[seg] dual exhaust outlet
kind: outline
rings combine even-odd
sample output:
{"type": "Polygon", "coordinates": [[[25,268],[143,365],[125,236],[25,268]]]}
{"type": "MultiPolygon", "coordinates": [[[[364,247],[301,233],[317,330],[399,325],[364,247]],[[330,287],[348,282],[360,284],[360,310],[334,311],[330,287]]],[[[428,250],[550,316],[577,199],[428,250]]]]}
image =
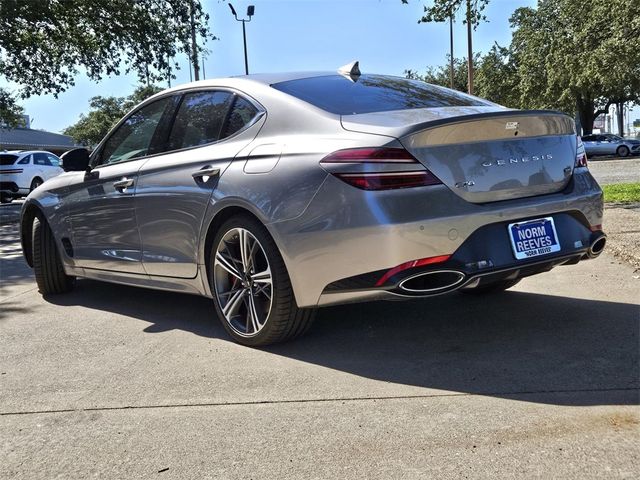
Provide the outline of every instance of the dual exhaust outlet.
{"type": "MultiPolygon", "coordinates": [[[[453,288],[462,284],[466,277],[464,273],[454,270],[446,270],[442,270],[428,271],[411,276],[403,280],[398,286],[399,289],[407,293],[414,294],[425,294],[442,292],[453,288]]],[[[606,235],[601,234],[590,244],[585,256],[591,259],[597,258],[601,254],[605,247],[606,243],[606,235]]]]}

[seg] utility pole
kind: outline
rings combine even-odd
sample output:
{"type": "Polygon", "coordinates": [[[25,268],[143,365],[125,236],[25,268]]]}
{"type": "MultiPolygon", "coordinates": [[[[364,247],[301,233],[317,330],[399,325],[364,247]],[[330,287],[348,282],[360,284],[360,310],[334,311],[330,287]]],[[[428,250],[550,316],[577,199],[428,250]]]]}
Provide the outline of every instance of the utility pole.
{"type": "Polygon", "coordinates": [[[474,90],[473,83],[474,74],[473,69],[473,59],[472,36],[472,25],[471,4],[471,0],[467,0],[467,10],[466,14],[467,22],[468,46],[468,93],[472,95],[474,90]]]}
{"type": "Polygon", "coordinates": [[[454,56],[453,45],[454,47],[453,38],[453,13],[450,9],[450,15],[449,19],[450,27],[450,88],[454,90],[454,56]]]}
{"type": "Polygon", "coordinates": [[[199,72],[198,55],[196,37],[195,17],[194,10],[194,1],[190,0],[190,12],[191,34],[191,57],[193,65],[193,70],[195,82],[199,80],[199,72]]]}

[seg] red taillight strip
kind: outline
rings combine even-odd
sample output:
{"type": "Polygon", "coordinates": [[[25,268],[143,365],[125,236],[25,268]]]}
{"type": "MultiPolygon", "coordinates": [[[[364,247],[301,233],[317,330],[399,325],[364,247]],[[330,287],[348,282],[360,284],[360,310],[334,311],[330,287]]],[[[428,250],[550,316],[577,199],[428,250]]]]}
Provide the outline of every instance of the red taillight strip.
{"type": "Polygon", "coordinates": [[[376,147],[367,147],[365,148],[358,148],[339,150],[328,155],[320,161],[322,163],[418,163],[416,159],[406,150],[402,148],[376,147]]]}
{"type": "Polygon", "coordinates": [[[408,172],[389,172],[367,173],[340,173],[334,174],[339,178],[349,184],[360,189],[367,190],[378,190],[407,188],[440,184],[440,180],[428,171],[412,171],[408,172]]]}
{"type": "Polygon", "coordinates": [[[577,136],[576,139],[576,158],[574,168],[581,167],[588,167],[587,157],[583,142],[582,142],[581,138],[577,136]]]}
{"type": "Polygon", "coordinates": [[[19,169],[5,170],[0,169],[0,174],[13,174],[22,173],[23,171],[23,169],[19,169]]]}
{"type": "Polygon", "coordinates": [[[597,232],[602,230],[602,224],[595,224],[597,225],[592,225],[590,226],[590,230],[593,232],[597,232]]]}
{"type": "Polygon", "coordinates": [[[447,261],[452,255],[442,255],[440,256],[430,257],[406,262],[393,268],[388,271],[380,278],[376,284],[376,286],[381,286],[385,284],[388,279],[401,272],[408,269],[416,267],[438,263],[442,263],[447,261]]]}

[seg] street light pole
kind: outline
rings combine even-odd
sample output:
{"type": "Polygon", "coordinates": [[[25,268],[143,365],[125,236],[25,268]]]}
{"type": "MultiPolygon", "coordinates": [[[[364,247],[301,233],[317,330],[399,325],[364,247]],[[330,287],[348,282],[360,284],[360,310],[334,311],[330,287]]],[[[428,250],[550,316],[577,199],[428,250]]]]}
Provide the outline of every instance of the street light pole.
{"type": "Polygon", "coordinates": [[[243,36],[244,51],[245,71],[246,76],[249,74],[248,63],[247,45],[246,36],[246,30],[245,23],[250,22],[255,11],[255,7],[252,5],[248,6],[247,11],[248,20],[246,19],[239,19],[236,12],[234,7],[229,3],[230,9],[236,20],[242,22],[243,36]]]}

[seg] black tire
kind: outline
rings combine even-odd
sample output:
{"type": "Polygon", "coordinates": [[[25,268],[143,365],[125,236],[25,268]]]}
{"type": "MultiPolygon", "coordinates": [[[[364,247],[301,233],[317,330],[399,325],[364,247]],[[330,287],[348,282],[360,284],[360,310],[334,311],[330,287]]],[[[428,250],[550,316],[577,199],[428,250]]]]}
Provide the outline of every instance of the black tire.
{"type": "Polygon", "coordinates": [[[459,291],[462,293],[475,295],[490,294],[499,293],[504,291],[514,286],[519,283],[521,279],[517,279],[513,280],[509,280],[501,281],[485,285],[481,285],[477,287],[460,289],[459,291]]]}
{"type": "Polygon", "coordinates": [[[619,147],[618,148],[616,152],[619,157],[627,157],[630,153],[630,151],[628,147],[624,145],[623,145],[619,147]]]}
{"type": "Polygon", "coordinates": [[[11,203],[13,199],[13,197],[8,195],[1,195],[0,198],[0,203],[5,204],[11,203]]]}
{"type": "Polygon", "coordinates": [[[296,303],[288,273],[280,252],[267,230],[259,221],[247,215],[239,215],[228,220],[220,227],[216,233],[209,256],[209,280],[214,299],[214,303],[217,315],[230,336],[237,342],[247,346],[258,347],[291,340],[302,335],[309,329],[315,318],[316,309],[299,308],[296,303]],[[234,228],[241,228],[250,232],[260,244],[268,261],[271,272],[272,284],[271,292],[272,297],[270,310],[262,328],[255,334],[251,336],[242,335],[235,331],[227,320],[222,311],[221,303],[214,282],[214,263],[217,249],[223,237],[234,228]]]}
{"type": "Polygon", "coordinates": [[[30,192],[34,190],[44,182],[41,178],[37,177],[35,177],[32,181],[30,187],[30,192]]]}
{"type": "Polygon", "coordinates": [[[59,294],[68,292],[73,289],[75,282],[75,277],[66,275],[62,264],[57,246],[52,232],[46,221],[39,217],[35,217],[32,226],[32,248],[33,266],[37,284],[40,292],[43,294],[59,294]]]}

